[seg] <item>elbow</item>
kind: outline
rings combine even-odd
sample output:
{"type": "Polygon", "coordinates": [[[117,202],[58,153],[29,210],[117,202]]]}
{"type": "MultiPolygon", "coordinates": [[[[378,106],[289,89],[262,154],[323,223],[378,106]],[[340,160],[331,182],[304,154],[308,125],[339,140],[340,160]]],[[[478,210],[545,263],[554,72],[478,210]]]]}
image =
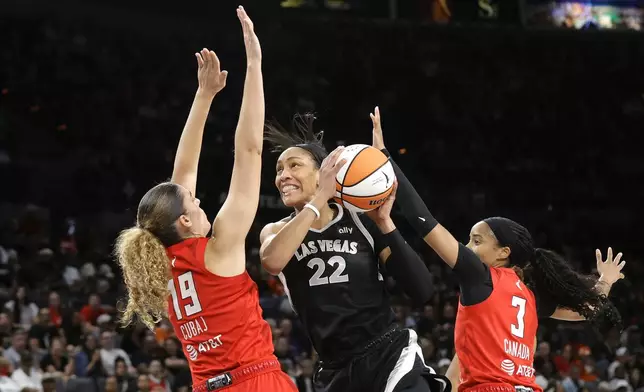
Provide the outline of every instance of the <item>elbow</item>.
{"type": "Polygon", "coordinates": [[[266,271],[272,275],[276,276],[280,274],[285,265],[286,264],[281,262],[278,260],[273,259],[275,258],[265,257],[261,257],[261,263],[263,267],[266,271]]]}

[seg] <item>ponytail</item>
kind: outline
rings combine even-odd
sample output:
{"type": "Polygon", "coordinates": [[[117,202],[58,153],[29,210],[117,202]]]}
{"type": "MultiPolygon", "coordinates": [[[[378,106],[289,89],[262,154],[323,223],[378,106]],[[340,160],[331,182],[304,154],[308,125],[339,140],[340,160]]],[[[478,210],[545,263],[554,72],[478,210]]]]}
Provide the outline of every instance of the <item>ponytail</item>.
{"type": "Polygon", "coordinates": [[[553,251],[537,248],[535,252],[535,262],[529,264],[525,270],[528,284],[538,297],[549,303],[554,303],[562,308],[569,309],[578,313],[597,327],[606,322],[612,326],[621,324],[621,319],[619,313],[605,295],[601,294],[596,287],[597,280],[591,276],[583,275],[573,270],[571,266],[559,255],[553,251]]]}
{"type": "Polygon", "coordinates": [[[132,323],[135,315],[149,328],[153,329],[156,323],[167,316],[167,304],[169,293],[167,287],[170,276],[169,260],[164,246],[159,239],[148,230],[137,227],[132,227],[121,232],[117,239],[115,247],[115,255],[123,272],[124,281],[128,290],[128,299],[126,307],[122,314],[120,321],[124,327],[132,323]]]}

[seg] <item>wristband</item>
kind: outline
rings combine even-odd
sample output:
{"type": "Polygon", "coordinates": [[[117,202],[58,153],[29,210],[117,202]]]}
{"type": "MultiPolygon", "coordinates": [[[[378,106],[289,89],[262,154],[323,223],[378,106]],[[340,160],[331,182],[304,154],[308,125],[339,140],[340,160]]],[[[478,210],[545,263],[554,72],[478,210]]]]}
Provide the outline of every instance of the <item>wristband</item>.
{"type": "Polygon", "coordinates": [[[320,217],[320,213],[318,209],[314,206],[312,204],[306,203],[308,204],[305,204],[304,208],[307,208],[311,210],[316,215],[316,219],[319,219],[320,217]]]}

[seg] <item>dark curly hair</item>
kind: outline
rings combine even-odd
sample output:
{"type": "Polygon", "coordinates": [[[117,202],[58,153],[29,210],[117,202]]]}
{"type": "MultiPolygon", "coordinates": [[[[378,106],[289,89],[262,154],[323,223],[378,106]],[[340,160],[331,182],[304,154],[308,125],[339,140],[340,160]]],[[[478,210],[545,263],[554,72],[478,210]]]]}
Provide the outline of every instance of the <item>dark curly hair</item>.
{"type": "Polygon", "coordinates": [[[324,133],[323,131],[315,132],[313,126],[315,119],[315,115],[311,113],[297,114],[293,117],[292,124],[292,130],[285,129],[276,122],[266,124],[265,140],[272,146],[271,151],[280,153],[289,148],[294,147],[298,147],[304,149],[310,154],[319,168],[328,153],[322,141],[324,133]]]}
{"type": "Polygon", "coordinates": [[[518,223],[506,218],[496,217],[483,220],[490,226],[500,246],[506,246],[510,248],[510,265],[519,270],[526,284],[542,302],[555,304],[562,308],[569,309],[578,313],[591,323],[597,330],[604,331],[606,327],[621,326],[621,316],[613,304],[597,288],[597,279],[591,276],[581,274],[574,270],[564,258],[551,250],[535,248],[532,237],[527,229],[518,223]]]}

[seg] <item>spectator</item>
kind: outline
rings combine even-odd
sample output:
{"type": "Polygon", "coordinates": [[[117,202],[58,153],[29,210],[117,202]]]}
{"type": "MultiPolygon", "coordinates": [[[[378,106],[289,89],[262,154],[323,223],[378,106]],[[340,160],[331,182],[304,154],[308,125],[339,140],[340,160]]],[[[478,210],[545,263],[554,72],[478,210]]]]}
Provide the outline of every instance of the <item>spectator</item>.
{"type": "Polygon", "coordinates": [[[75,356],[75,374],[79,377],[90,377],[97,378],[104,377],[106,374],[101,361],[101,354],[99,349],[98,349],[96,336],[92,334],[88,334],[85,338],[84,344],[75,356]]]}
{"type": "Polygon", "coordinates": [[[60,301],[60,296],[56,291],[52,291],[49,295],[48,302],[49,315],[51,323],[56,327],[61,327],[63,320],[63,312],[60,301]]]}
{"type": "Polygon", "coordinates": [[[96,326],[98,317],[106,313],[106,310],[101,306],[101,302],[100,298],[98,294],[90,294],[88,302],[80,311],[82,317],[85,322],[96,326]]]}
{"type": "Polygon", "coordinates": [[[19,385],[10,377],[13,368],[11,363],[7,358],[0,357],[0,391],[5,392],[38,392],[37,390],[29,391],[25,391],[19,387],[19,385]]]}
{"type": "Polygon", "coordinates": [[[24,286],[17,286],[13,299],[9,301],[5,304],[5,308],[13,315],[13,320],[23,328],[27,330],[31,327],[38,314],[38,308],[35,303],[28,301],[26,287],[24,286]]]}
{"type": "Polygon", "coordinates": [[[163,365],[160,360],[155,359],[150,363],[149,370],[150,388],[152,392],[171,392],[171,382],[167,379],[163,365]]]}
{"type": "Polygon", "coordinates": [[[22,329],[18,328],[13,333],[12,337],[11,346],[4,351],[3,356],[9,360],[12,364],[12,368],[16,368],[20,366],[20,354],[26,347],[27,340],[27,336],[26,332],[22,329]]]}
{"type": "Polygon", "coordinates": [[[43,372],[50,373],[63,372],[69,361],[65,352],[65,348],[61,338],[52,339],[48,354],[47,354],[41,359],[40,366],[43,372]]]}
{"type": "Polygon", "coordinates": [[[21,357],[20,366],[12,373],[11,377],[18,385],[21,389],[28,388],[39,391],[42,391],[42,379],[43,375],[40,369],[35,368],[34,365],[33,358],[30,352],[26,351],[21,351],[21,357]]]}
{"type": "Polygon", "coordinates": [[[111,376],[115,376],[115,367],[116,359],[120,357],[124,360],[127,365],[129,372],[134,373],[130,358],[122,349],[114,347],[114,334],[110,331],[104,331],[101,335],[101,343],[100,356],[103,367],[107,375],[111,376]]]}
{"type": "Polygon", "coordinates": [[[115,361],[115,376],[117,380],[118,386],[118,390],[121,392],[127,392],[131,387],[134,383],[134,378],[128,374],[128,366],[123,358],[118,357],[115,361]]]}
{"type": "Polygon", "coordinates": [[[29,331],[29,338],[34,338],[38,339],[39,346],[41,349],[45,349],[49,348],[50,343],[52,339],[59,336],[58,329],[51,323],[50,316],[48,308],[40,309],[37,319],[37,323],[34,324],[29,331]]]}

